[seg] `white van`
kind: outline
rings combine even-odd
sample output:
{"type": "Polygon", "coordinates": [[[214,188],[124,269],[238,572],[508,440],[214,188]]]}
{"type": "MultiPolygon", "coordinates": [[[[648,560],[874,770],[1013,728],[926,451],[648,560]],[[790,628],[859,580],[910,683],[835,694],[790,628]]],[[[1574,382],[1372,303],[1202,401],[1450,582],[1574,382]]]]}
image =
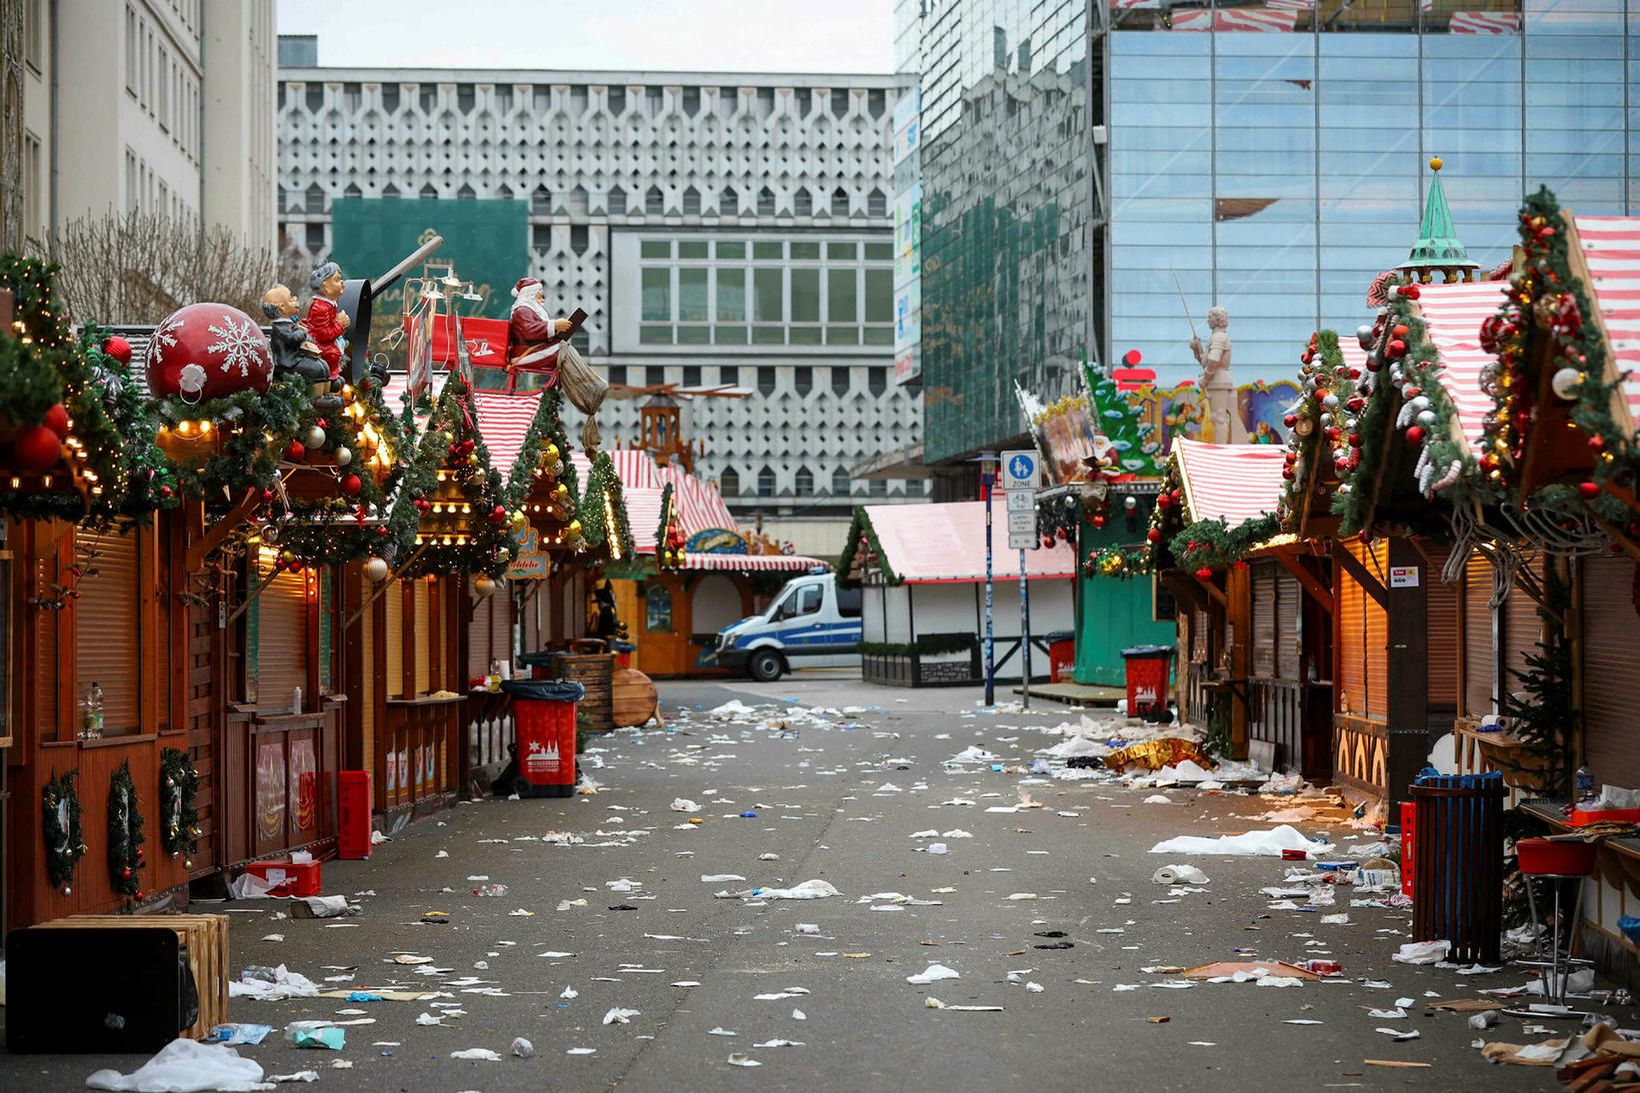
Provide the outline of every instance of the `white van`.
{"type": "Polygon", "coordinates": [[[732,671],[745,671],[754,679],[765,682],[777,681],[784,673],[800,667],[857,667],[861,664],[858,648],[862,636],[860,587],[838,587],[835,573],[817,573],[790,579],[764,613],[734,623],[719,633],[716,648],[716,664],[732,671]]]}

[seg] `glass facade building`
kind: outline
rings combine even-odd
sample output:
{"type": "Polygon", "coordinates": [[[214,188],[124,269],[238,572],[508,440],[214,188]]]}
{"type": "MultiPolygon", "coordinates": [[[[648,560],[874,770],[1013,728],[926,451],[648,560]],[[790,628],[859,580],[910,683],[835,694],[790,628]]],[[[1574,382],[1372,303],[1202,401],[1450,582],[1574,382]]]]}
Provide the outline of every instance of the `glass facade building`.
{"type": "Polygon", "coordinates": [[[1372,276],[1403,261],[1416,233],[1431,157],[1440,155],[1457,232],[1475,258],[1489,266],[1508,259],[1523,195],[1546,184],[1580,215],[1640,213],[1640,0],[1271,0],[1261,3],[1106,0],[1110,5],[1065,4],[1051,14],[1083,36],[1050,56],[1027,47],[1019,5],[1001,0],[925,0],[900,7],[918,20],[924,109],[923,365],[928,458],[948,458],[1019,433],[1011,380],[1029,383],[1050,399],[1085,337],[1102,361],[1137,348],[1164,385],[1195,376],[1187,339],[1213,303],[1229,310],[1238,381],[1288,377],[1305,338],[1319,326],[1351,330],[1365,318],[1364,296],[1372,276]],[[1015,118],[995,155],[963,171],[939,168],[941,152],[974,137],[936,137],[934,102],[948,103],[946,125],[989,132],[985,108],[1001,86],[1015,118]],[[1042,316],[986,346],[987,370],[972,354],[976,298],[989,305],[1018,301],[1007,323],[1042,316]],[[1079,108],[1073,87],[1014,77],[1021,50],[1038,56],[1032,72],[1086,70],[1088,110],[1079,108]],[[1030,222],[1034,228],[987,248],[956,228],[989,201],[991,232],[1030,222]],[[937,412],[948,388],[959,406],[995,406],[996,418],[950,426],[937,412]],[[935,66],[953,47],[937,31],[955,26],[963,63],[935,66]],[[999,279],[987,289],[969,261],[987,255],[999,279]],[[1074,169],[1056,190],[1044,160],[1074,169]],[[1042,125],[1071,127],[1067,142],[1043,136],[1042,125]],[[950,262],[935,260],[941,239],[957,241],[950,262]],[[958,348],[934,339],[934,331],[971,340],[958,348]]]}

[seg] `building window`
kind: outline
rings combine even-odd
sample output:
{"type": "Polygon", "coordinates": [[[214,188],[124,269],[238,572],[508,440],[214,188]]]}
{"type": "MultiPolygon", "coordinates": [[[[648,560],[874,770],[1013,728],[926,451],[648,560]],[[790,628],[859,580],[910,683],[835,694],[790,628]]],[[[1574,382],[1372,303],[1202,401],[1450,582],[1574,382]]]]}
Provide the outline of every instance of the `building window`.
{"type": "Polygon", "coordinates": [[[401,101],[401,89],[399,84],[392,83],[382,85],[381,93],[382,109],[389,114],[395,113],[399,109],[401,101]]]}
{"type": "Polygon", "coordinates": [[[764,187],[759,191],[757,202],[757,215],[767,217],[773,217],[776,213],[775,195],[771,189],[764,187]]]}
{"type": "Polygon", "coordinates": [[[608,382],[612,385],[625,386],[627,383],[627,366],[623,365],[610,365],[608,368],[608,382]]]}
{"type": "Polygon", "coordinates": [[[645,366],[645,384],[652,387],[665,385],[666,381],[664,366],[645,366]]]}
{"type": "Polygon", "coordinates": [[[887,390],[888,374],[888,367],[872,366],[868,368],[868,389],[873,396],[880,396],[887,390]]]}
{"type": "Polygon", "coordinates": [[[686,387],[700,387],[702,383],[702,370],[700,365],[684,365],[682,372],[682,384],[686,387]]]}
{"type": "Polygon", "coordinates": [[[924,481],[920,479],[908,479],[905,484],[905,492],[907,497],[918,497],[922,495],[924,491],[924,481]]]}
{"type": "Polygon", "coordinates": [[[510,85],[498,85],[493,90],[495,108],[496,112],[503,115],[511,113],[514,101],[514,88],[510,85]]]}
{"type": "Polygon", "coordinates": [[[830,210],[833,217],[848,217],[850,210],[849,198],[845,189],[839,188],[832,193],[830,210]]]}
{"type": "Polygon", "coordinates": [[[834,495],[845,496],[850,493],[851,477],[847,468],[839,466],[832,473],[832,480],[831,491],[834,495]]]}
{"type": "Polygon", "coordinates": [[[874,497],[882,497],[887,495],[888,491],[887,487],[888,485],[887,480],[878,478],[869,480],[869,494],[874,497]]]}
{"type": "Polygon", "coordinates": [[[310,255],[317,255],[324,249],[325,237],[325,229],[323,223],[307,223],[305,227],[305,248],[310,255]]]}
{"type": "Polygon", "coordinates": [[[738,193],[733,187],[724,187],[720,192],[718,204],[719,216],[739,216],[738,193]]]}
{"type": "Polygon", "coordinates": [[[694,117],[700,109],[701,91],[699,87],[687,87],[682,90],[682,108],[685,115],[689,117],[694,117]]]}
{"type": "Polygon", "coordinates": [[[886,109],[886,91],[879,89],[875,89],[868,92],[868,110],[872,118],[880,120],[886,109]]]}
{"type": "Polygon", "coordinates": [[[812,496],[814,489],[813,473],[804,465],[797,470],[795,477],[795,491],[797,496],[804,497],[812,496]]]}
{"type": "Polygon", "coordinates": [[[720,477],[720,490],[725,497],[734,497],[739,495],[739,484],[738,473],[732,468],[725,468],[720,477]]]}
{"type": "Polygon", "coordinates": [[[690,186],[685,189],[682,198],[682,211],[684,215],[699,215],[701,211],[701,197],[698,190],[694,186],[690,186]]]}
{"type": "Polygon", "coordinates": [[[309,186],[305,192],[304,211],[310,213],[324,213],[324,192],[318,184],[314,183],[309,186]]]}
{"type": "Polygon", "coordinates": [[[612,87],[607,90],[607,109],[612,116],[618,117],[625,112],[627,99],[626,89],[622,87],[612,87]]]}
{"type": "Polygon", "coordinates": [[[794,370],[794,385],[797,392],[800,396],[807,396],[813,389],[813,368],[809,366],[797,366],[794,370]]]}
{"type": "Polygon", "coordinates": [[[834,394],[841,397],[847,395],[851,386],[851,379],[849,367],[844,366],[834,366],[830,368],[831,378],[831,388],[834,394]]]}
{"type": "Polygon", "coordinates": [[[38,243],[44,238],[43,209],[41,201],[42,185],[41,160],[41,140],[31,132],[25,132],[24,141],[23,209],[24,215],[24,235],[38,243]]]}
{"type": "Polygon", "coordinates": [[[757,385],[759,393],[765,396],[772,395],[777,387],[777,373],[774,367],[762,366],[757,369],[757,385]]]}
{"type": "Polygon", "coordinates": [[[660,188],[651,186],[647,192],[645,198],[645,211],[646,215],[654,216],[663,215],[664,211],[664,196],[660,188]]]}
{"type": "Polygon", "coordinates": [[[461,200],[471,200],[476,199],[476,192],[471,185],[464,182],[457,192],[457,198],[461,200]]]}
{"type": "Polygon", "coordinates": [[[532,248],[538,252],[545,253],[550,249],[551,239],[551,226],[546,224],[531,225],[531,238],[532,248]]]}
{"type": "Polygon", "coordinates": [[[850,96],[848,90],[832,90],[831,95],[831,113],[838,118],[844,118],[848,112],[850,96]]]}
{"type": "Polygon", "coordinates": [[[776,488],[776,476],[774,470],[766,465],[758,472],[757,487],[757,495],[761,498],[769,498],[775,496],[776,488]]]}
{"type": "Polygon", "coordinates": [[[740,387],[740,369],[736,366],[722,366],[719,370],[719,384],[736,387],[740,387]]]}
{"type": "Polygon", "coordinates": [[[529,212],[533,215],[548,215],[551,211],[551,195],[545,186],[539,186],[531,193],[529,212]]]}
{"type": "Polygon", "coordinates": [[[874,217],[883,217],[888,215],[888,204],[886,196],[880,188],[874,188],[868,196],[867,207],[868,215],[874,217]]]}
{"type": "Polygon", "coordinates": [[[627,201],[625,191],[619,187],[614,187],[609,192],[607,200],[607,213],[611,216],[624,216],[627,211],[627,201]]]}
{"type": "Polygon", "coordinates": [[[570,232],[570,242],[571,250],[577,255],[584,255],[589,247],[589,229],[587,225],[581,224],[571,225],[570,232]]]}
{"type": "Polygon", "coordinates": [[[794,196],[794,215],[801,217],[808,217],[813,215],[813,194],[806,188],[801,188],[794,196]]]}

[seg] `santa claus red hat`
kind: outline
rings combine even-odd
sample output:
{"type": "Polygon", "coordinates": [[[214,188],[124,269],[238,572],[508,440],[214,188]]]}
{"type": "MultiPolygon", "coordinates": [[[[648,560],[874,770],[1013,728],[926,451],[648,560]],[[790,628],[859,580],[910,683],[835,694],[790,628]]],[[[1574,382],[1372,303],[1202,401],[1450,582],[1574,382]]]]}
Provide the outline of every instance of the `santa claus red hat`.
{"type": "Polygon", "coordinates": [[[540,287],[540,282],[537,278],[525,277],[519,279],[515,284],[511,292],[512,297],[517,298],[527,290],[533,287],[540,287]]]}

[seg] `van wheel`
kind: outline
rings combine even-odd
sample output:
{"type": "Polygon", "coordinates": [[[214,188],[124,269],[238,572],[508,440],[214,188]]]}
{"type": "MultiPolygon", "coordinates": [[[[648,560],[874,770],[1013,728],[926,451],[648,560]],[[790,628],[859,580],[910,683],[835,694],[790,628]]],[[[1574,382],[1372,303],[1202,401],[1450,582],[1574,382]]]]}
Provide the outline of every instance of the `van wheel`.
{"type": "Polygon", "coordinates": [[[762,682],[774,682],[780,678],[784,670],[784,664],[782,658],[772,650],[762,650],[753,654],[748,663],[748,670],[753,679],[762,682]]]}

